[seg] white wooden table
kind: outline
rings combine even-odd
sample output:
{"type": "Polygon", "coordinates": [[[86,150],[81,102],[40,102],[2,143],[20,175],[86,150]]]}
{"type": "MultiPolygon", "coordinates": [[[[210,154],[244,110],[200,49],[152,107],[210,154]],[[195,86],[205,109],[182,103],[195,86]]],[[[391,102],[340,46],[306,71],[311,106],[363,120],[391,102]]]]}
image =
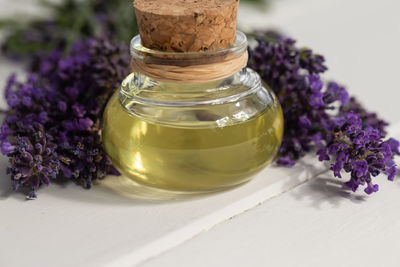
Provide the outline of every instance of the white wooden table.
{"type": "MultiPolygon", "coordinates": [[[[392,183],[380,177],[380,192],[368,197],[362,192],[352,194],[342,186],[341,181],[326,172],[326,168],[312,156],[306,158],[293,169],[270,167],[259,173],[253,181],[232,190],[208,196],[177,200],[165,195],[150,199],[147,191],[124,178],[109,177],[89,192],[73,184],[56,184],[40,190],[38,201],[25,201],[23,194],[11,193],[9,178],[4,174],[7,163],[5,156],[0,158],[0,267],[39,266],[82,266],[111,267],[137,266],[363,266],[400,266],[397,251],[400,247],[400,181],[392,183]]],[[[400,45],[400,2],[393,0],[276,0],[269,11],[255,10],[244,7],[240,10],[239,23],[243,26],[277,26],[292,36],[326,56],[330,70],[327,75],[348,85],[350,91],[372,110],[376,110],[394,126],[390,129],[394,136],[400,137],[400,119],[398,114],[400,45]]],[[[0,17],[13,13],[44,14],[30,1],[16,0],[12,1],[0,0],[0,17]]],[[[10,71],[20,68],[0,59],[0,77],[4,79],[10,71]]]]}

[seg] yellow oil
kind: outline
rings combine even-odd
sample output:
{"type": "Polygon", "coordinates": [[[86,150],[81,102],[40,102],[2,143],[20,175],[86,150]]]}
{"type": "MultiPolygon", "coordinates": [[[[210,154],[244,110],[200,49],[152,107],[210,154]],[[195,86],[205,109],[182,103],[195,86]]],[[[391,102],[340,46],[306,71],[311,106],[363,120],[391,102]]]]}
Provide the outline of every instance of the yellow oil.
{"type": "Polygon", "coordinates": [[[110,100],[106,108],[103,119],[103,141],[106,151],[112,162],[122,174],[133,179],[137,182],[150,186],[169,190],[182,191],[212,191],[240,184],[250,179],[252,175],[272,161],[278,150],[281,142],[283,130],[283,121],[282,112],[279,104],[273,104],[269,108],[259,115],[242,122],[222,127],[197,125],[194,123],[191,127],[176,125],[167,125],[145,120],[129,113],[122,107],[118,100],[118,92],[110,100]]]}

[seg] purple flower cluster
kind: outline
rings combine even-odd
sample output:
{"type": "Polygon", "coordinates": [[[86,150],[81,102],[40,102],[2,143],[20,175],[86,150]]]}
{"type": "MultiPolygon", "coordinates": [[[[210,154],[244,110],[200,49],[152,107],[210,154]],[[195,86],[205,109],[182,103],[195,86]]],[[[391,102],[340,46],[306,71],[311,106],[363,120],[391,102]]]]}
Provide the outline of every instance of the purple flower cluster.
{"type": "Polygon", "coordinates": [[[386,128],[389,124],[387,122],[379,118],[376,113],[367,111],[354,97],[351,97],[347,105],[342,105],[340,108],[340,115],[344,115],[351,111],[359,115],[364,127],[370,126],[371,127],[379,131],[383,136],[383,137],[387,135],[386,128]]]}
{"type": "Polygon", "coordinates": [[[294,165],[294,161],[305,155],[309,151],[315,143],[319,143],[322,137],[318,130],[311,126],[311,122],[314,124],[325,124],[330,117],[325,111],[331,107],[328,105],[336,100],[339,94],[343,101],[347,101],[345,91],[340,87],[333,83],[328,86],[329,89],[324,92],[322,90],[324,85],[318,74],[323,72],[327,69],[324,63],[323,57],[313,54],[309,49],[298,49],[295,45],[295,41],[291,39],[281,38],[276,40],[269,38],[265,40],[258,39],[258,45],[249,51],[249,67],[257,71],[265,82],[273,89],[282,105],[285,121],[285,133],[280,151],[281,159],[277,162],[289,165],[294,165]]]}
{"type": "Polygon", "coordinates": [[[31,73],[25,83],[18,82],[14,74],[9,78],[5,92],[5,97],[10,108],[4,123],[1,128],[0,139],[2,153],[10,158],[9,172],[13,183],[13,187],[16,191],[21,186],[29,190],[28,198],[35,198],[37,189],[43,184],[49,185],[51,179],[55,179],[59,177],[72,178],[86,188],[90,188],[93,180],[102,178],[107,174],[118,174],[105,155],[101,141],[100,121],[104,105],[111,93],[116,89],[129,70],[129,52],[127,47],[113,42],[107,38],[102,38],[98,40],[89,39],[75,43],[66,57],[62,57],[62,50],[56,50],[32,67],[31,73]]]}
{"type": "Polygon", "coordinates": [[[367,185],[364,191],[368,194],[378,191],[379,185],[373,184],[371,178],[383,173],[387,175],[389,180],[392,182],[397,172],[396,166],[393,160],[393,155],[399,153],[399,142],[391,137],[388,141],[383,141],[381,132],[368,125],[365,129],[359,115],[351,111],[344,116],[336,118],[333,123],[334,129],[326,134],[325,139],[327,146],[320,148],[317,152],[320,161],[331,161],[331,157],[333,158],[331,166],[331,169],[336,177],[342,178],[341,171],[343,170],[351,175],[351,179],[345,184],[354,191],[361,185],[367,185]]]}
{"type": "Polygon", "coordinates": [[[388,175],[389,180],[393,180],[397,171],[392,157],[398,153],[398,141],[391,139],[384,141],[386,122],[378,118],[376,114],[366,111],[358,101],[349,95],[345,88],[334,82],[323,83],[320,75],[327,70],[324,58],[308,49],[296,47],[294,40],[273,32],[259,33],[257,39],[257,45],[249,50],[249,67],[257,71],[265,82],[271,87],[281,102],[285,120],[285,131],[282,145],[279,152],[280,156],[277,163],[284,166],[293,166],[297,160],[313,149],[318,148],[319,160],[336,161],[332,165],[331,169],[338,178],[342,170],[351,174],[351,180],[346,183],[352,190],[356,190],[359,185],[367,185],[365,192],[369,194],[378,190],[378,186],[372,183],[371,178],[383,173],[388,175]]]}

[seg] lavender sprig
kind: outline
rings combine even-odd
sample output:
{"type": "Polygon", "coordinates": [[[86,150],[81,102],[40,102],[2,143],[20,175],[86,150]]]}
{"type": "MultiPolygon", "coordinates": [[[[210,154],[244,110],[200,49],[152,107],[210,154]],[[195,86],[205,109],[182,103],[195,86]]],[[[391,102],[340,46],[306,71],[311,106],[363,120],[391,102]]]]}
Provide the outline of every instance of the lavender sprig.
{"type": "Polygon", "coordinates": [[[378,190],[378,185],[372,183],[372,178],[383,172],[392,181],[397,172],[393,159],[394,155],[398,154],[399,141],[393,139],[383,140],[386,134],[385,128],[388,124],[374,113],[368,112],[354,97],[350,98],[348,92],[336,82],[329,82],[325,85],[320,75],[327,70],[324,58],[308,49],[296,47],[295,41],[276,32],[257,32],[257,45],[249,51],[249,66],[258,72],[262,78],[274,91],[281,102],[285,120],[285,131],[282,145],[279,152],[280,156],[277,163],[284,166],[293,166],[297,160],[313,149],[318,148],[318,155],[320,160],[333,162],[331,168],[335,176],[340,178],[342,170],[351,174],[350,180],[345,184],[354,191],[361,185],[366,185],[365,193],[370,194],[378,190]]]}
{"type": "Polygon", "coordinates": [[[387,122],[379,118],[377,114],[373,112],[368,111],[359,103],[355,97],[351,97],[349,101],[346,105],[342,105],[340,108],[340,114],[343,115],[347,114],[348,112],[352,111],[357,114],[359,114],[361,120],[365,127],[370,126],[375,129],[379,131],[382,135],[384,138],[387,134],[386,128],[389,124],[387,122]]]}
{"type": "Polygon", "coordinates": [[[8,132],[11,136],[2,142],[1,152],[10,158],[10,166],[7,172],[10,174],[13,182],[13,189],[16,190],[22,185],[31,189],[31,191],[26,197],[32,199],[36,198],[36,192],[42,184],[50,185],[50,179],[55,179],[59,171],[60,163],[56,150],[57,145],[54,143],[54,139],[51,135],[46,134],[43,125],[37,122],[21,121],[14,122],[15,117],[9,117],[6,124],[2,126],[2,135],[8,132]],[[8,124],[14,126],[12,131],[8,128],[8,124]]]}
{"type": "Polygon", "coordinates": [[[381,173],[385,173],[392,182],[397,172],[395,164],[393,160],[393,155],[399,151],[399,142],[392,138],[386,141],[383,141],[381,132],[369,126],[364,127],[359,115],[351,111],[343,117],[336,118],[333,131],[326,134],[325,139],[328,144],[324,147],[320,148],[317,152],[320,161],[331,161],[331,156],[333,162],[330,168],[336,177],[342,178],[341,173],[343,170],[351,175],[351,179],[345,184],[355,192],[360,185],[368,185],[364,190],[368,195],[379,190],[379,186],[372,183],[372,177],[375,177],[381,173]]]}
{"type": "Polygon", "coordinates": [[[276,94],[282,106],[285,120],[285,133],[280,151],[281,158],[278,162],[289,166],[294,164],[294,161],[300,158],[310,151],[314,142],[319,142],[320,137],[320,133],[313,128],[307,127],[308,123],[319,121],[320,124],[329,117],[324,111],[325,107],[321,90],[323,85],[317,74],[323,72],[327,69],[321,56],[315,55],[308,49],[298,49],[295,45],[295,41],[287,38],[282,38],[277,34],[271,36],[270,32],[265,40],[258,39],[258,45],[253,49],[249,49],[249,67],[258,72],[262,78],[272,89],[276,94]]]}
{"type": "Polygon", "coordinates": [[[75,43],[68,56],[62,57],[62,49],[56,49],[47,57],[33,65],[27,82],[21,83],[17,81],[14,74],[9,78],[5,92],[5,96],[10,109],[1,130],[0,137],[2,152],[10,158],[10,166],[9,171],[16,191],[19,187],[29,188],[28,198],[34,198],[39,187],[44,184],[48,185],[51,179],[55,179],[59,177],[71,178],[89,189],[93,180],[102,178],[107,174],[118,174],[105,155],[100,136],[100,120],[105,103],[112,92],[116,89],[129,70],[128,50],[127,46],[113,42],[107,38],[89,39],[75,43]]]}

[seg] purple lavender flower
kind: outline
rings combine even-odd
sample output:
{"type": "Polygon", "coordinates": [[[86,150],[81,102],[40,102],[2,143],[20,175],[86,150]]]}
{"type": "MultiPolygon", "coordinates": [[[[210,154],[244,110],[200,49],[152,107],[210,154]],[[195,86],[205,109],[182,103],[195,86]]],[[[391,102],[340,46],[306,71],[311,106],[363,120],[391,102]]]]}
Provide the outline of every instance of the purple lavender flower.
{"type": "Polygon", "coordinates": [[[399,146],[400,148],[400,142],[398,140],[391,138],[390,137],[387,141],[387,144],[390,146],[392,153],[399,155],[400,155],[399,146]]]}
{"type": "Polygon", "coordinates": [[[9,157],[11,165],[8,169],[8,171],[11,175],[14,190],[17,190],[21,185],[31,190],[27,197],[30,199],[37,197],[35,193],[41,184],[49,185],[51,179],[55,179],[59,170],[60,164],[56,150],[56,145],[52,136],[46,133],[43,125],[37,122],[31,122],[27,121],[24,123],[18,123],[14,125],[12,135],[2,139],[2,153],[9,157]],[[7,146],[6,150],[3,149],[7,146]]]}
{"type": "Polygon", "coordinates": [[[340,107],[340,114],[343,115],[351,111],[355,113],[360,115],[360,118],[365,126],[370,126],[375,129],[379,131],[385,137],[387,133],[386,128],[388,125],[388,123],[380,118],[378,116],[376,113],[367,111],[354,97],[351,97],[348,102],[340,107]]]}
{"type": "Polygon", "coordinates": [[[393,159],[393,154],[399,154],[399,144],[398,140],[390,139],[386,142],[382,139],[386,134],[385,128],[387,124],[374,113],[367,112],[354,98],[350,98],[345,88],[334,82],[323,83],[320,75],[326,71],[325,61],[323,57],[314,53],[309,49],[301,49],[297,48],[293,39],[287,38],[280,34],[258,32],[257,45],[249,51],[249,66],[258,72],[263,80],[270,86],[281,102],[285,120],[285,130],[282,145],[279,152],[280,156],[277,161],[279,165],[292,166],[296,160],[303,156],[313,148],[318,147],[317,155],[321,161],[332,161],[331,169],[335,177],[341,178],[343,171],[350,173],[351,179],[346,184],[354,191],[361,185],[367,184],[365,192],[369,194],[378,190],[379,186],[372,183],[371,178],[381,173],[388,175],[388,180],[393,180],[397,171],[393,159]]]}
{"type": "Polygon", "coordinates": [[[282,166],[289,167],[291,167],[295,165],[295,162],[294,161],[289,158],[291,157],[285,156],[287,157],[282,157],[278,158],[277,163],[282,166]]]}
{"type": "Polygon", "coordinates": [[[280,149],[280,156],[287,160],[278,160],[278,163],[285,162],[289,159],[294,162],[311,150],[315,142],[321,143],[321,135],[315,129],[315,125],[323,125],[325,120],[330,117],[325,112],[325,104],[324,99],[323,84],[318,74],[326,70],[324,63],[323,57],[313,54],[311,50],[307,49],[298,49],[295,45],[295,41],[277,34],[268,33],[257,40],[259,44],[253,49],[249,49],[249,66],[258,72],[262,78],[274,91],[281,102],[285,120],[285,134],[282,145],[280,149]]]}
{"type": "Polygon", "coordinates": [[[49,185],[51,179],[55,179],[60,176],[73,179],[86,188],[90,188],[93,180],[102,178],[108,174],[118,174],[105,155],[100,136],[100,121],[104,105],[112,92],[119,87],[120,83],[129,71],[128,47],[113,42],[106,38],[96,40],[90,39],[76,43],[67,57],[63,58],[59,50],[55,50],[47,57],[42,59],[39,65],[32,68],[33,72],[25,83],[19,83],[13,74],[9,79],[5,93],[7,101],[10,107],[7,117],[1,128],[0,139],[2,153],[10,157],[10,166],[9,171],[16,191],[21,186],[30,190],[27,198],[35,198],[37,189],[43,184],[49,185]]]}
{"type": "Polygon", "coordinates": [[[360,185],[367,185],[364,191],[368,194],[379,191],[378,185],[372,183],[372,178],[382,173],[387,174],[389,180],[393,180],[397,172],[395,165],[392,159],[394,150],[398,149],[398,144],[394,139],[384,142],[380,132],[369,127],[367,129],[363,128],[362,122],[359,114],[349,112],[343,120],[335,120],[336,124],[333,131],[328,133],[326,137],[327,142],[327,146],[319,149],[317,153],[320,161],[329,161],[332,157],[335,161],[331,165],[331,169],[336,177],[342,178],[341,173],[343,171],[350,173],[350,181],[345,183],[351,190],[356,191],[360,185]]]}
{"type": "Polygon", "coordinates": [[[324,96],[324,103],[329,104],[330,104],[338,100],[340,101],[341,105],[346,105],[349,101],[349,95],[345,88],[342,87],[335,82],[328,82],[326,92],[324,96]]]}

